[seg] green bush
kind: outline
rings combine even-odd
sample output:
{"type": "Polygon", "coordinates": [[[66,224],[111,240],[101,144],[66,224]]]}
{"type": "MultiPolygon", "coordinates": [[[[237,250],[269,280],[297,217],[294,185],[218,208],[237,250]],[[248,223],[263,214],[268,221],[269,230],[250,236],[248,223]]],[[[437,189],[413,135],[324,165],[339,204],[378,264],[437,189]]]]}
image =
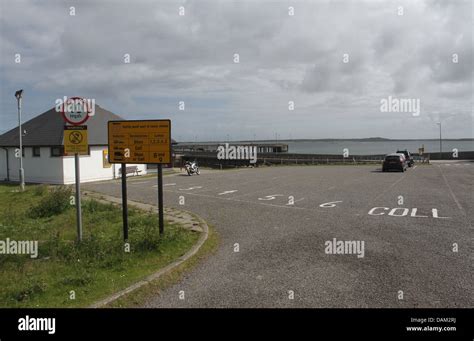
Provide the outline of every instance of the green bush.
{"type": "Polygon", "coordinates": [[[40,202],[30,210],[30,218],[39,218],[50,217],[61,213],[67,210],[70,206],[70,200],[72,193],[71,188],[64,186],[58,186],[44,196],[40,202]]]}

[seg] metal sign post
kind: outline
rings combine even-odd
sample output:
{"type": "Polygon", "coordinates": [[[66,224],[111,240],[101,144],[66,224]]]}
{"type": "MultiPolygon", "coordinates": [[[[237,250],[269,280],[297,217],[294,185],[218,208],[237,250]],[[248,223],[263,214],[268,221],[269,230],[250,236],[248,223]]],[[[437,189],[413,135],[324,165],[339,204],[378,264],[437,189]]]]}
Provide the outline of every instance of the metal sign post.
{"type": "Polygon", "coordinates": [[[85,123],[89,118],[89,110],[85,101],[78,97],[73,97],[63,104],[61,113],[66,124],[72,124],[72,126],[65,126],[63,136],[64,151],[66,155],[74,154],[75,176],[75,201],[76,211],[77,239],[78,243],[82,242],[83,237],[82,220],[81,198],[80,185],[80,155],[88,155],[89,153],[87,126],[79,124],[85,123]],[[68,106],[70,100],[78,101],[73,109],[68,106]]]}
{"type": "Polygon", "coordinates": [[[82,230],[82,220],[81,203],[80,180],[80,178],[79,153],[75,153],[74,158],[75,156],[75,198],[76,214],[77,230],[77,234],[78,242],[81,242],[82,240],[83,235],[82,230]]]}
{"type": "Polygon", "coordinates": [[[163,204],[163,187],[162,168],[162,164],[157,164],[157,168],[158,188],[158,196],[159,216],[159,232],[161,236],[164,232],[164,214],[163,209],[164,211],[163,204]]]}
{"type": "Polygon", "coordinates": [[[88,155],[88,148],[89,150],[88,141],[87,126],[64,126],[64,151],[66,155],[74,154],[75,174],[75,200],[76,212],[77,234],[77,238],[78,242],[81,242],[83,238],[81,201],[80,182],[80,159],[79,155],[88,155]]]}
{"type": "Polygon", "coordinates": [[[121,166],[121,173],[122,195],[122,200],[123,222],[123,229],[124,241],[128,241],[128,215],[127,194],[127,189],[126,180],[127,176],[126,169],[126,164],[122,163],[121,166]]]}

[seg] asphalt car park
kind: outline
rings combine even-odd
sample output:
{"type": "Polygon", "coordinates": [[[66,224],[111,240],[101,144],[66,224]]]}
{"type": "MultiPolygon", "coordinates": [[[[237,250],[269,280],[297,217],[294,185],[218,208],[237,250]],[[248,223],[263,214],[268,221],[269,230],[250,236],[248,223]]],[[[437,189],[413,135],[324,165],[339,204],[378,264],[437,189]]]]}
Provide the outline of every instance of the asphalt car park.
{"type": "MultiPolygon", "coordinates": [[[[474,221],[474,202],[473,198],[474,162],[441,163],[416,165],[404,173],[384,173],[376,166],[290,166],[227,170],[202,170],[201,175],[189,176],[184,173],[164,177],[164,205],[195,212],[214,226],[220,237],[219,249],[183,277],[181,281],[148,300],[146,307],[472,307],[474,294],[472,273],[473,255],[472,237],[474,221]],[[332,241],[364,241],[364,257],[349,253],[337,254],[327,253],[326,244],[332,241]]],[[[149,203],[157,203],[156,178],[137,178],[128,180],[128,199],[149,203]]],[[[85,185],[84,189],[120,196],[121,188],[119,180],[85,185]]]]}

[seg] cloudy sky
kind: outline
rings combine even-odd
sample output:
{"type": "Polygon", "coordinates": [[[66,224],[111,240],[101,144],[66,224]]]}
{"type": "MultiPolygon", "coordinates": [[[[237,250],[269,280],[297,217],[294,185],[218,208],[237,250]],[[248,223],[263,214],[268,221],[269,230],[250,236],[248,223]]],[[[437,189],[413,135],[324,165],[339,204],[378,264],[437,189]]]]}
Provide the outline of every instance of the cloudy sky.
{"type": "Polygon", "coordinates": [[[444,135],[452,138],[473,137],[473,6],[471,0],[329,1],[234,0],[156,1],[48,1],[0,0],[1,33],[0,40],[0,133],[17,125],[15,90],[24,88],[24,119],[29,119],[53,107],[56,99],[65,96],[79,96],[96,99],[97,104],[127,119],[171,118],[174,138],[180,140],[254,139],[291,138],[340,138],[381,136],[391,138],[436,138],[438,133],[437,121],[442,120],[444,135]],[[381,99],[396,98],[420,100],[420,115],[416,116],[409,112],[381,112],[381,99]],[[185,110],[179,110],[179,101],[184,101],[185,110]],[[289,110],[289,101],[294,102],[294,110],[289,110]],[[184,15],[180,15],[180,6],[184,7],[184,15]],[[235,54],[239,55],[239,63],[235,63],[235,54]]]}

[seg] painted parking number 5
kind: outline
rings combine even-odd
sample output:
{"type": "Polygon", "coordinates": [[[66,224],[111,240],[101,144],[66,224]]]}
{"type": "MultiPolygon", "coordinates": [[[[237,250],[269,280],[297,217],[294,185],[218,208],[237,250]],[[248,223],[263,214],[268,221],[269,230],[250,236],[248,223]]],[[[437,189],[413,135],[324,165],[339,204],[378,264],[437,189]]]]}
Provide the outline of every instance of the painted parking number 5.
{"type": "Polygon", "coordinates": [[[318,206],[321,206],[319,207],[325,208],[329,208],[336,207],[336,203],[340,203],[343,201],[335,201],[333,202],[324,203],[318,206]]]}

